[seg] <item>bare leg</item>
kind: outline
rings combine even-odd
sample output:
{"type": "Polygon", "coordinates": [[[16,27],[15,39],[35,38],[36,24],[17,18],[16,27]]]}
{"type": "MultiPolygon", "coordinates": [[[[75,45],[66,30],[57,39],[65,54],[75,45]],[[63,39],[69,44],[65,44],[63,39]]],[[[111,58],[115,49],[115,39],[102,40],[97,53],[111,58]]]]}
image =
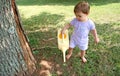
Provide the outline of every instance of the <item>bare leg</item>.
{"type": "Polygon", "coordinates": [[[81,57],[83,63],[87,62],[86,58],[85,57],[85,53],[87,52],[82,50],[81,53],[80,57],[81,57]]]}
{"type": "Polygon", "coordinates": [[[69,59],[70,58],[72,54],[73,48],[69,48],[68,50],[68,54],[66,55],[66,59],[69,59]]]}

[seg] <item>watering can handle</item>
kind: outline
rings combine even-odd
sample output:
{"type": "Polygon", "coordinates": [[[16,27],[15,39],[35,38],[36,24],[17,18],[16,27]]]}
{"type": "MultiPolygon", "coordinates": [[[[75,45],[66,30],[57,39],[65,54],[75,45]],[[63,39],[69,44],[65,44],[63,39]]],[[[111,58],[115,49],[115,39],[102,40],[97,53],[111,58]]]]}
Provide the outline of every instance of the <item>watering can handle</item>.
{"type": "Polygon", "coordinates": [[[64,34],[62,34],[62,42],[64,42],[64,34]]]}

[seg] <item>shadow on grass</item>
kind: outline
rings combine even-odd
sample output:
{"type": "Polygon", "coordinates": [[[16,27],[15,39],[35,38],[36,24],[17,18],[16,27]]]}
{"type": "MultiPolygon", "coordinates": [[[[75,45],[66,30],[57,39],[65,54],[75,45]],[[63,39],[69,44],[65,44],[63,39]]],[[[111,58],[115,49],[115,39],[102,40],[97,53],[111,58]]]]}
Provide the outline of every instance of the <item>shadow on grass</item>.
{"type": "Polygon", "coordinates": [[[57,24],[61,22],[64,18],[64,16],[62,15],[52,14],[44,12],[42,13],[37,16],[32,16],[31,18],[25,19],[23,15],[22,17],[22,21],[25,29],[28,30],[34,30],[34,31],[42,28],[43,27],[56,27],[57,24]]]}
{"type": "Polygon", "coordinates": [[[87,56],[88,61],[86,64],[82,64],[80,59],[79,56],[77,56],[79,52],[78,48],[75,48],[73,52],[73,54],[70,60],[65,63],[63,63],[62,57],[62,53],[57,47],[57,39],[56,37],[57,29],[52,27],[45,27],[42,29],[46,29],[44,28],[48,29],[44,31],[40,30],[36,32],[30,32],[29,31],[28,36],[30,39],[30,43],[33,43],[30,45],[34,48],[33,51],[34,55],[38,63],[36,64],[37,68],[37,69],[34,74],[34,75],[39,76],[45,76],[49,75],[56,76],[115,76],[113,75],[118,76],[120,75],[120,66],[119,68],[120,62],[120,57],[119,52],[120,54],[120,47],[119,49],[120,43],[120,24],[118,23],[111,23],[107,24],[96,24],[96,25],[101,42],[97,45],[94,45],[94,42],[92,37],[90,34],[90,43],[89,48],[87,52],[87,56]],[[34,39],[34,43],[31,42],[33,42],[34,39]]]}
{"type": "MultiPolygon", "coordinates": [[[[120,46],[120,38],[119,40],[120,34],[119,35],[120,31],[120,23],[106,23],[104,24],[96,24],[97,31],[100,39],[100,43],[94,48],[100,49],[98,51],[102,50],[100,51],[102,52],[103,51],[104,52],[106,50],[111,50],[109,49],[113,47],[114,46],[118,46],[116,47],[120,46]]],[[[90,36],[90,45],[91,43],[90,47],[91,49],[94,45],[93,41],[94,43],[93,39],[93,38],[94,37],[90,36]]]]}
{"type": "MultiPolygon", "coordinates": [[[[67,6],[70,5],[74,5],[78,2],[80,1],[78,0],[16,0],[17,4],[20,5],[25,5],[23,6],[27,5],[25,6],[32,5],[63,5],[67,6]]],[[[120,1],[120,0],[86,0],[92,5],[103,5],[111,3],[119,3],[120,1]]],[[[81,1],[82,1],[83,0],[81,0],[81,1]]]]}
{"type": "Polygon", "coordinates": [[[61,22],[64,18],[64,16],[55,14],[51,14],[43,12],[44,13],[39,14],[41,15],[35,16],[30,17],[32,18],[25,19],[23,15],[22,18],[23,27],[24,27],[26,32],[28,36],[28,38],[30,42],[32,48],[35,49],[44,48],[54,46],[58,47],[56,46],[57,44],[56,40],[57,32],[56,34],[57,30],[57,26],[58,28],[57,24],[61,22]],[[55,40],[54,42],[52,41],[55,40]]]}

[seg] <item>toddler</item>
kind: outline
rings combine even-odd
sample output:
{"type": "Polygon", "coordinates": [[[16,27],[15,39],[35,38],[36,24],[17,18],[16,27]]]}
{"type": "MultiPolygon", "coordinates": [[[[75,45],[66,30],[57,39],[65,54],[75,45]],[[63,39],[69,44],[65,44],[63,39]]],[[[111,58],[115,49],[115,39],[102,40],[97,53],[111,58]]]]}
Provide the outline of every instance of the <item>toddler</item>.
{"type": "Polygon", "coordinates": [[[84,2],[79,2],[74,8],[74,13],[76,17],[68,24],[64,26],[61,32],[63,35],[65,31],[65,30],[69,28],[70,27],[74,27],[74,30],[72,34],[70,39],[70,43],[68,51],[68,54],[66,55],[66,59],[69,59],[71,57],[73,49],[73,47],[74,49],[77,45],[81,51],[80,57],[84,63],[88,61],[87,60],[85,57],[86,50],[88,49],[88,40],[89,42],[88,35],[90,31],[91,31],[94,37],[95,42],[98,43],[99,41],[99,39],[97,35],[97,31],[96,31],[94,22],[90,19],[88,17],[90,10],[90,6],[88,2],[82,1],[84,2]]]}

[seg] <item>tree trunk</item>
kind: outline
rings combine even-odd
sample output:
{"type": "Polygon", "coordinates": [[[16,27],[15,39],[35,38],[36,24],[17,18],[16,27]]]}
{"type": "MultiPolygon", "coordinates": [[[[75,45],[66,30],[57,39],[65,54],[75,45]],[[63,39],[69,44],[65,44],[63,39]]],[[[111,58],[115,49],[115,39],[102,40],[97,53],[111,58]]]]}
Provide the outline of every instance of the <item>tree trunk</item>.
{"type": "Polygon", "coordinates": [[[15,0],[0,0],[0,76],[31,76],[31,75],[36,68],[35,67],[35,62],[36,62],[32,54],[31,49],[28,43],[28,41],[25,34],[23,29],[21,25],[19,14],[16,6],[15,0]]]}

